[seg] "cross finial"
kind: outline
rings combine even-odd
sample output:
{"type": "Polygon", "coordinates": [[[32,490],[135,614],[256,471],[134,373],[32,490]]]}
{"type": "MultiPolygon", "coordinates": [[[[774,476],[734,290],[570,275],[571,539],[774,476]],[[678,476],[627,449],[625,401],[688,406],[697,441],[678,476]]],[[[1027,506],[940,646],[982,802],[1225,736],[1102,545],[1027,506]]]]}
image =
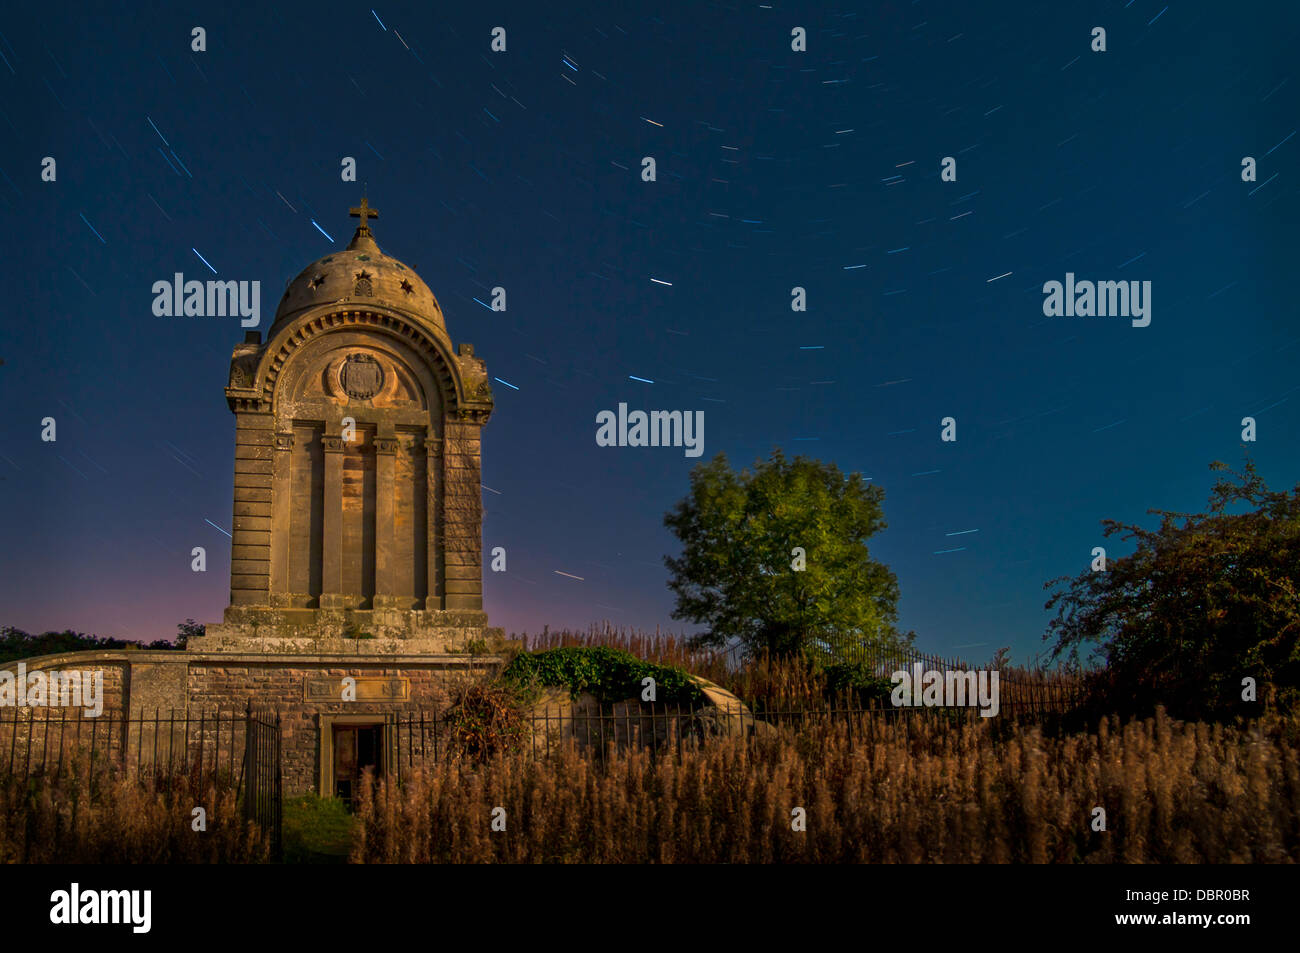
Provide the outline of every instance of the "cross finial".
{"type": "Polygon", "coordinates": [[[367,223],[367,218],[377,218],[379,213],[375,210],[369,207],[367,199],[363,194],[360,206],[356,207],[350,209],[350,216],[360,218],[360,224],[358,230],[358,235],[369,235],[370,233],[367,223]]]}

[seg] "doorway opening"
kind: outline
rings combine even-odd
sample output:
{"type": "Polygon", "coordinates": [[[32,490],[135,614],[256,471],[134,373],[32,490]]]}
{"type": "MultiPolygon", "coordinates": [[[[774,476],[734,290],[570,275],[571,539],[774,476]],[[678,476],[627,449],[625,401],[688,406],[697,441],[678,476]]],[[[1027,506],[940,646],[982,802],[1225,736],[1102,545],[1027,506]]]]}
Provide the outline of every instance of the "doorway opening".
{"type": "Polygon", "coordinates": [[[342,800],[351,807],[359,792],[361,777],[369,769],[376,780],[383,775],[383,725],[379,723],[369,724],[333,724],[332,729],[333,776],[331,794],[342,800]]]}

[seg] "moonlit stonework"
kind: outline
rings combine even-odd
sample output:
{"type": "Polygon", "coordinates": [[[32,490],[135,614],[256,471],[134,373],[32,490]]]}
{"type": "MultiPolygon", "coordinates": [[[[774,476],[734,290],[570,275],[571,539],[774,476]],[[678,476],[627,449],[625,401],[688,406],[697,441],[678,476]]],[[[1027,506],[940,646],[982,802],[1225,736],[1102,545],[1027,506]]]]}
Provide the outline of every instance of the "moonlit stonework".
{"type": "Polygon", "coordinates": [[[222,622],[190,645],[202,651],[242,650],[253,640],[262,648],[336,650],[362,630],[373,640],[366,648],[399,653],[445,651],[447,643],[481,635],[488,620],[482,610],[480,432],[494,408],[485,365],[468,344],[454,352],[441,309],[432,292],[413,269],[379,250],[368,223],[378,215],[365,198],[351,213],[361,221],[349,246],[308,266],[288,284],[265,339],[253,331],[233,351],[226,396],[236,421],[230,605],[222,622]]]}

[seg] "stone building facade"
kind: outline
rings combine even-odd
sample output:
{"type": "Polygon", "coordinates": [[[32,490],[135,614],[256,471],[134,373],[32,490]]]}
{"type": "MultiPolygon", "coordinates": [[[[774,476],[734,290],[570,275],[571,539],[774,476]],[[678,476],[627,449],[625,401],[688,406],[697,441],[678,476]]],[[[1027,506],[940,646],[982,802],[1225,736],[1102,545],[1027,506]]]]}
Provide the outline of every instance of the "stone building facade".
{"type": "Polygon", "coordinates": [[[489,650],[503,635],[489,626],[482,605],[480,434],[494,407],[485,364],[467,343],[454,350],[440,305],[414,269],[380,251],[367,222],[377,214],[365,200],[352,213],[361,223],[347,248],[312,263],[288,284],[265,340],[254,330],[234,349],[225,395],[236,420],[230,601],[222,622],[212,624],[182,652],[91,651],[27,660],[28,669],[103,670],[119,713],[241,711],[248,705],[281,716],[285,792],[341,793],[368,763],[383,774],[389,754],[374,744],[386,720],[399,713],[436,712],[445,707],[453,680],[482,678],[500,664],[489,650]]]}
{"type": "Polygon", "coordinates": [[[486,367],[467,343],[454,352],[439,303],[414,270],[379,250],[366,220],[375,214],[365,201],[354,211],[362,221],[346,250],[315,261],[288,284],[264,343],[254,331],[233,352],[226,399],[237,420],[230,606],[197,647],[207,651],[258,643],[270,648],[337,650],[339,640],[368,633],[384,651],[442,651],[483,635],[481,533],[480,433],[493,408],[486,367]]]}

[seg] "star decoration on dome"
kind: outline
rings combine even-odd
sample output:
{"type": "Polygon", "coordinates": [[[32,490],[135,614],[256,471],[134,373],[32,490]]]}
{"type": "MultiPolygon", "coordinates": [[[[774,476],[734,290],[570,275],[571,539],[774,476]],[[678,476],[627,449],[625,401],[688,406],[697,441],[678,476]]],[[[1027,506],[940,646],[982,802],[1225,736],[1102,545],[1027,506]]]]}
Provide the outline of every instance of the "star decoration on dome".
{"type": "Polygon", "coordinates": [[[309,283],[309,287],[314,290],[317,289],[323,285],[325,278],[324,274],[316,274],[309,283]]]}
{"type": "Polygon", "coordinates": [[[404,279],[401,283],[400,288],[407,294],[413,294],[414,290],[413,287],[409,281],[404,279]]]}

